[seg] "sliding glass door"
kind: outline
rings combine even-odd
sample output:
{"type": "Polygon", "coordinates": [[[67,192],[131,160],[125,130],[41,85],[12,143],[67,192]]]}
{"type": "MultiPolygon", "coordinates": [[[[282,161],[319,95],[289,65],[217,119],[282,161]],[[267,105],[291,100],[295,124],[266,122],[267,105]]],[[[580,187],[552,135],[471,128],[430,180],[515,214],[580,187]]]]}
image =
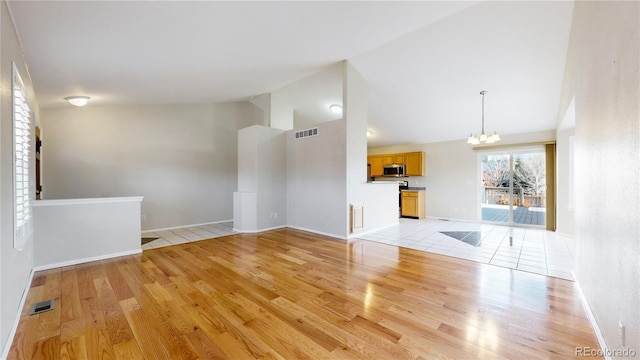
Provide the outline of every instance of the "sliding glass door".
{"type": "Polygon", "coordinates": [[[512,222],[512,206],[511,165],[511,160],[509,154],[483,154],[481,157],[481,208],[482,220],[485,221],[508,224],[512,222]]]}
{"type": "Polygon", "coordinates": [[[518,196],[514,203],[513,220],[514,224],[521,224],[545,226],[546,204],[546,175],[545,154],[543,149],[537,152],[530,152],[513,154],[513,163],[514,195],[518,196]]]}
{"type": "Polygon", "coordinates": [[[482,221],[511,225],[522,225],[544,227],[546,223],[546,207],[547,185],[546,162],[545,150],[542,146],[538,148],[527,148],[526,150],[486,153],[480,154],[481,197],[480,201],[482,221]]]}

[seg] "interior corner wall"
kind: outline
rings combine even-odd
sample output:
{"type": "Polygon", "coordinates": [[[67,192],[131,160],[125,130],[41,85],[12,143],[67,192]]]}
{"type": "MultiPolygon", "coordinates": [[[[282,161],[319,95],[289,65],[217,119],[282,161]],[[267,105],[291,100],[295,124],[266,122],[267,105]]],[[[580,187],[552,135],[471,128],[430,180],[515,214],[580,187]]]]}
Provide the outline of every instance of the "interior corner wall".
{"type": "MultiPolygon", "coordinates": [[[[30,273],[34,263],[33,254],[33,239],[28,239],[22,250],[14,249],[13,244],[14,219],[13,170],[12,104],[11,90],[12,86],[12,61],[16,64],[22,78],[27,94],[29,105],[36,119],[39,117],[39,109],[29,74],[21,51],[21,47],[5,1],[0,1],[0,85],[3,90],[0,94],[0,225],[0,291],[0,353],[9,348],[8,338],[19,315],[20,302],[24,292],[28,290],[30,273]]],[[[31,167],[32,184],[35,183],[33,176],[35,172],[31,167]]],[[[32,189],[35,195],[35,185],[32,189]]]]}
{"type": "Polygon", "coordinates": [[[263,116],[262,125],[266,125],[270,124],[271,110],[271,96],[270,92],[265,94],[259,95],[252,98],[248,101],[263,111],[263,116]]]}
{"type": "Polygon", "coordinates": [[[263,111],[249,102],[230,103],[163,105],[103,106],[70,107],[42,111],[41,121],[45,129],[42,148],[43,158],[43,188],[47,199],[143,196],[142,213],[145,219],[142,223],[142,230],[165,228],[233,219],[233,194],[237,186],[237,133],[240,128],[264,122],[263,111]]]}
{"type": "Polygon", "coordinates": [[[563,103],[568,103],[575,95],[575,140],[576,178],[575,216],[577,253],[575,274],[609,350],[624,348],[619,340],[618,325],[620,321],[626,326],[626,347],[640,353],[640,237],[640,113],[640,3],[635,1],[575,1],[575,6],[563,88],[563,103]]]}
{"type": "Polygon", "coordinates": [[[294,131],[287,131],[287,209],[288,225],[293,228],[307,230],[340,238],[346,238],[345,230],[347,226],[345,215],[345,206],[347,197],[346,182],[346,129],[344,120],[336,120],[329,122],[318,124],[319,131],[317,136],[306,137],[298,139],[294,139],[294,131]]]}
{"type": "Polygon", "coordinates": [[[255,232],[285,226],[287,221],[287,190],[286,131],[262,126],[252,126],[240,130],[238,136],[238,192],[235,196],[239,199],[233,207],[240,207],[234,210],[234,227],[240,231],[255,232]]]}
{"type": "Polygon", "coordinates": [[[270,121],[269,126],[273,128],[284,130],[288,130],[293,129],[294,125],[294,111],[292,106],[282,99],[280,94],[277,91],[270,94],[270,121]]]}

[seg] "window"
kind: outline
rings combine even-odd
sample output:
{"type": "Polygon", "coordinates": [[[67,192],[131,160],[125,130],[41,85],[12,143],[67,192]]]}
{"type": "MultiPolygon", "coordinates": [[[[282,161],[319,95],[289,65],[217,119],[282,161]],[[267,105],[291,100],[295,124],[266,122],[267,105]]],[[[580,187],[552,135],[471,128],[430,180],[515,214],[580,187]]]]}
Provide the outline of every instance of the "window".
{"type": "Polygon", "coordinates": [[[31,232],[30,176],[30,170],[31,122],[31,115],[29,107],[27,103],[26,95],[23,84],[15,64],[13,64],[12,85],[14,156],[14,192],[15,208],[14,215],[15,219],[14,236],[14,248],[21,248],[28,239],[31,232]]]}
{"type": "Polygon", "coordinates": [[[548,230],[555,231],[555,162],[556,152],[554,143],[542,143],[538,145],[519,146],[497,146],[479,154],[481,187],[480,192],[481,220],[490,222],[501,223],[508,226],[519,225],[544,227],[548,230]]]}

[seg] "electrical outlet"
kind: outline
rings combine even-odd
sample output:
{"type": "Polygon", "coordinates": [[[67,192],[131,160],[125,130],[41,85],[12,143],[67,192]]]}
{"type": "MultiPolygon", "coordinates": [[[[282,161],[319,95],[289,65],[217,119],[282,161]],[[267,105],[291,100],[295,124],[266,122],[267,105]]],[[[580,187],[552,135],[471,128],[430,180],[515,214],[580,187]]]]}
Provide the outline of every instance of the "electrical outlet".
{"type": "Polygon", "coordinates": [[[141,216],[141,221],[145,221],[146,220],[146,216],[147,215],[143,214],[141,216]]]}
{"type": "Polygon", "coordinates": [[[626,346],[625,345],[625,327],[622,321],[620,319],[619,324],[619,340],[622,347],[626,346]]]}
{"type": "Polygon", "coordinates": [[[277,218],[278,217],[278,213],[276,211],[274,214],[274,218],[277,218]]]}

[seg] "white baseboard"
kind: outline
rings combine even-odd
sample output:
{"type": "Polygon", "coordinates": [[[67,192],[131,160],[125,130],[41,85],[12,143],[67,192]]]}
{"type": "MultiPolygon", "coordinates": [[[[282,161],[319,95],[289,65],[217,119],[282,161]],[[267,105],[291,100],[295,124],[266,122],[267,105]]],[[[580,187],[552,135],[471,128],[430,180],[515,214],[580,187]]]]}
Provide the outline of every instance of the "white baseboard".
{"type": "Polygon", "coordinates": [[[362,232],[354,233],[348,235],[347,239],[355,239],[360,237],[361,236],[366,235],[370,233],[376,232],[398,224],[400,223],[398,222],[395,223],[380,227],[375,229],[367,230],[362,232]]]}
{"type": "Polygon", "coordinates": [[[296,226],[287,225],[286,227],[288,227],[294,229],[313,233],[317,234],[331,237],[343,240],[347,240],[347,237],[339,235],[323,232],[296,226]]]}
{"type": "Polygon", "coordinates": [[[294,226],[288,225],[283,225],[275,227],[261,229],[257,230],[240,230],[235,228],[232,230],[242,233],[251,234],[263,232],[273,230],[285,228],[289,228],[293,229],[312,233],[331,237],[343,240],[347,240],[347,238],[343,236],[338,235],[309,229],[301,227],[294,226]]]}
{"type": "MultiPolygon", "coordinates": [[[[241,230],[234,228],[232,229],[240,233],[245,233],[250,234],[273,230],[284,228],[290,228],[299,230],[318,234],[336,238],[344,240],[347,240],[347,237],[339,235],[328,233],[318,231],[305,228],[288,225],[287,224],[279,226],[255,230],[241,230]]],[[[142,233],[161,231],[168,230],[178,229],[188,227],[197,226],[201,226],[220,223],[227,222],[231,222],[234,220],[224,220],[220,221],[206,223],[186,225],[173,227],[147,230],[142,231],[142,233]]],[[[359,233],[358,235],[366,234],[364,233],[359,233]]],[[[369,232],[376,230],[366,231],[369,232]]],[[[88,260],[91,261],[96,261],[94,260],[88,260]]]]}
{"type": "Polygon", "coordinates": [[[57,263],[38,266],[34,267],[32,271],[39,271],[68,266],[89,262],[96,261],[118,257],[123,256],[138,254],[142,253],[142,249],[137,249],[116,253],[109,254],[86,258],[70,260],[68,261],[57,263]]]}
{"type": "Polygon", "coordinates": [[[153,229],[146,230],[142,230],[142,233],[161,231],[171,230],[175,229],[179,229],[189,227],[203,226],[208,225],[221,223],[228,222],[233,222],[233,218],[229,220],[223,220],[211,222],[204,223],[194,224],[183,225],[170,227],[153,229]]]}
{"type": "Polygon", "coordinates": [[[581,287],[579,280],[574,271],[572,271],[572,275],[574,279],[582,305],[583,308],[591,325],[594,330],[598,343],[603,352],[604,356],[606,360],[612,360],[611,356],[608,356],[609,352],[603,335],[596,321],[593,313],[586,297],[581,287]]]}
{"type": "Polygon", "coordinates": [[[233,230],[238,232],[239,233],[244,233],[251,234],[263,232],[273,230],[284,228],[288,227],[286,226],[288,225],[279,225],[281,226],[277,226],[268,228],[253,230],[242,230],[234,228],[233,229],[233,230]]]}
{"type": "Polygon", "coordinates": [[[140,249],[132,250],[123,252],[110,254],[87,258],[74,260],[53,264],[33,267],[31,271],[25,288],[22,295],[18,309],[16,318],[13,325],[1,354],[0,355],[0,360],[5,360],[7,357],[15,336],[20,319],[33,279],[35,272],[38,271],[46,270],[83,263],[101,260],[128,255],[138,254],[142,252],[141,248],[140,249]]]}
{"type": "Polygon", "coordinates": [[[8,356],[9,351],[13,342],[17,329],[21,316],[33,279],[35,271],[33,268],[31,271],[20,301],[18,308],[17,314],[13,325],[10,332],[6,343],[0,355],[0,359],[5,360],[8,356]]]}

